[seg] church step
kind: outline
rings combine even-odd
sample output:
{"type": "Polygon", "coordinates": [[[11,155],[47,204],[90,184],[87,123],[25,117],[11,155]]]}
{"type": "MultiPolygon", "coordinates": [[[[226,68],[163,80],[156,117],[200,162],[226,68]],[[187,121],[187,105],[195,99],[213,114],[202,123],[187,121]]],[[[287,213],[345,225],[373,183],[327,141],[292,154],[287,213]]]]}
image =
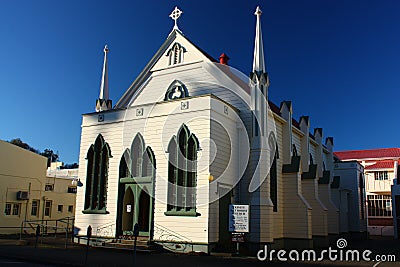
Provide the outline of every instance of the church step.
{"type": "MultiPolygon", "coordinates": [[[[128,244],[132,244],[133,246],[134,240],[135,239],[114,239],[110,242],[115,243],[128,244]]],[[[136,242],[138,243],[136,244],[147,244],[149,241],[149,237],[138,237],[136,242]]]]}
{"type": "MultiPolygon", "coordinates": [[[[120,236],[117,238],[115,239],[120,240],[127,240],[127,241],[131,240],[133,241],[135,239],[134,236],[130,236],[126,235],[124,236],[120,236]]],[[[147,240],[150,238],[147,236],[139,236],[138,235],[137,240],[147,240]]]]}
{"type": "MultiPolygon", "coordinates": [[[[99,247],[109,249],[134,250],[134,240],[112,240],[109,242],[103,242],[96,247],[99,247]]],[[[136,250],[142,252],[147,252],[151,253],[152,252],[156,252],[160,250],[157,245],[151,244],[149,244],[148,240],[141,240],[136,243],[136,250]]]]}
{"type": "MultiPolygon", "coordinates": [[[[105,243],[104,246],[107,247],[115,247],[120,248],[133,249],[134,245],[129,243],[105,243]]],[[[136,246],[139,249],[147,249],[151,247],[145,243],[137,243],[136,246]]]]}
{"type": "MultiPolygon", "coordinates": [[[[98,248],[108,249],[127,250],[133,250],[133,246],[129,246],[123,245],[116,243],[104,243],[106,244],[95,246],[98,248]]],[[[152,247],[144,246],[137,246],[136,250],[139,252],[146,252],[148,253],[157,252],[158,250],[152,247]]]]}

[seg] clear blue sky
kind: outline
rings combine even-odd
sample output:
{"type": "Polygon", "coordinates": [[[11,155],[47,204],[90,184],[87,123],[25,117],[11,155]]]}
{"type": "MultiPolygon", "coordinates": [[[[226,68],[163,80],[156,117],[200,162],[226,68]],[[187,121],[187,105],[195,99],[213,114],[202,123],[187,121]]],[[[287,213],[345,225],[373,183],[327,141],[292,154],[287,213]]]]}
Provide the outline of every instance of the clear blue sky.
{"type": "Polygon", "coordinates": [[[279,105],[282,100],[292,100],[295,119],[304,114],[311,117],[311,127],[323,127],[325,136],[334,136],[336,150],[359,149],[383,147],[398,147],[400,82],[400,0],[285,0],[163,1],[157,0],[137,1],[19,0],[15,1],[3,1],[0,11],[0,88],[2,103],[0,139],[7,140],[18,137],[38,149],[50,148],[59,152],[61,160],[68,163],[77,162],[79,150],[81,114],[95,111],[94,107],[99,91],[104,45],[109,44],[109,73],[110,97],[115,103],[165,40],[174,25],[168,16],[177,4],[184,12],[179,22],[180,28],[190,40],[216,58],[224,51],[231,57],[230,65],[248,74],[251,69],[255,26],[254,8],[259,4],[263,10],[262,23],[267,68],[270,75],[271,83],[269,94],[271,100],[279,105]]]}

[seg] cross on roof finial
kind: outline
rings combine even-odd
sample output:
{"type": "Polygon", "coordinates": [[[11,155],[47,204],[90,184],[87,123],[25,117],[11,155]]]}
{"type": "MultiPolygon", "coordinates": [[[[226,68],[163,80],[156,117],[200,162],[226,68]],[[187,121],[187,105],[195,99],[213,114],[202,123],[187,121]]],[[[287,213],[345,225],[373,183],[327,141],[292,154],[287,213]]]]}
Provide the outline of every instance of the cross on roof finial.
{"type": "Polygon", "coordinates": [[[169,16],[170,17],[173,19],[175,24],[174,23],[174,28],[172,29],[176,30],[180,30],[179,29],[177,25],[177,21],[179,17],[180,17],[183,12],[177,7],[175,7],[175,8],[169,16]]]}
{"type": "Polygon", "coordinates": [[[262,13],[260,6],[257,6],[256,10],[254,14],[255,15],[261,15],[262,13]]]}

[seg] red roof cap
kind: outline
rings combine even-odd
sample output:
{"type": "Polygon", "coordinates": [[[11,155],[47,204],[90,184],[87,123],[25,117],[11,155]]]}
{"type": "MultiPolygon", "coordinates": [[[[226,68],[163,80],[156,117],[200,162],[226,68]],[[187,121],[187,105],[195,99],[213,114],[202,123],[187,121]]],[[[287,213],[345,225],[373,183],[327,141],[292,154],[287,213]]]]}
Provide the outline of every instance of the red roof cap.
{"type": "Polygon", "coordinates": [[[219,58],[220,65],[221,64],[228,65],[228,62],[230,58],[224,53],[222,53],[219,58]]]}

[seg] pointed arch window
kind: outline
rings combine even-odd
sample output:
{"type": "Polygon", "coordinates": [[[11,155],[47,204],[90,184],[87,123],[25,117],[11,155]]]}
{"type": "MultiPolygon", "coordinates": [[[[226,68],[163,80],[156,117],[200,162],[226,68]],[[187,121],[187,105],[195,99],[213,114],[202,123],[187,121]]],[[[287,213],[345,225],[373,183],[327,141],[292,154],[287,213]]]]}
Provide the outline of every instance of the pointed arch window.
{"type": "Polygon", "coordinates": [[[168,170],[168,183],[167,210],[164,215],[189,216],[195,216],[199,215],[196,211],[196,197],[197,175],[197,152],[199,149],[199,144],[195,135],[190,133],[190,132],[186,125],[182,125],[177,135],[171,138],[168,148],[169,157],[168,170]]]}
{"type": "Polygon", "coordinates": [[[184,54],[186,51],[186,50],[182,45],[178,43],[174,43],[174,44],[171,49],[169,49],[166,56],[168,57],[169,61],[169,66],[178,64],[183,63],[184,59],[184,54]]]}
{"type": "Polygon", "coordinates": [[[270,168],[270,197],[272,202],[274,206],[272,211],[277,212],[278,210],[278,179],[277,164],[277,160],[279,157],[278,150],[278,146],[274,135],[270,134],[269,138],[270,160],[271,163],[270,168]]]}
{"type": "Polygon", "coordinates": [[[142,157],[144,144],[142,136],[139,134],[137,134],[134,139],[131,146],[131,151],[132,155],[131,162],[131,172],[133,177],[137,177],[141,176],[141,171],[142,157]]]}
{"type": "Polygon", "coordinates": [[[292,155],[293,157],[297,157],[298,155],[297,149],[295,144],[293,144],[292,147],[292,155]]]}
{"type": "Polygon", "coordinates": [[[186,87],[182,82],[178,80],[174,80],[170,85],[167,90],[165,96],[164,100],[166,101],[169,100],[173,100],[187,97],[189,96],[188,91],[186,87]]]}
{"type": "Polygon", "coordinates": [[[96,139],[94,144],[90,146],[87,155],[87,170],[86,185],[85,200],[84,209],[83,213],[95,213],[104,214],[109,213],[106,211],[107,197],[108,175],[108,170],[109,158],[113,156],[111,156],[111,151],[108,144],[104,140],[104,139],[100,133],[96,139]]]}
{"type": "Polygon", "coordinates": [[[149,177],[153,177],[155,170],[155,159],[154,154],[150,146],[145,146],[144,139],[139,132],[135,137],[132,143],[131,150],[132,156],[131,161],[132,177],[137,179],[142,178],[149,177]]]}
{"type": "Polygon", "coordinates": [[[120,164],[120,182],[125,183],[151,182],[155,174],[155,165],[156,167],[155,157],[151,147],[145,145],[144,139],[139,132],[135,137],[132,142],[131,149],[126,149],[121,159],[120,164]]]}
{"type": "Polygon", "coordinates": [[[129,168],[128,166],[128,162],[130,162],[130,153],[129,149],[126,149],[121,158],[119,168],[119,178],[122,178],[131,177],[131,173],[129,168]]]}

